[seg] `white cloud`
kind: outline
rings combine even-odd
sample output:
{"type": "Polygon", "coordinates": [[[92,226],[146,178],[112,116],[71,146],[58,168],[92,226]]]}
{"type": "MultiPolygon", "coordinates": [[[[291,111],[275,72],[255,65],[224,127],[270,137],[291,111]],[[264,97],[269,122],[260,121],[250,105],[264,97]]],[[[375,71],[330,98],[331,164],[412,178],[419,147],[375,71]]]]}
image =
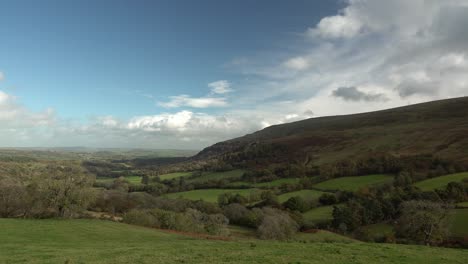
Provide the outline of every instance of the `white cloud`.
{"type": "Polygon", "coordinates": [[[362,23],[357,18],[352,15],[348,14],[346,11],[344,15],[339,15],[328,17],[323,18],[319,23],[316,28],[312,28],[308,30],[308,34],[313,37],[317,36],[325,38],[350,38],[355,36],[360,33],[362,27],[362,23]]]}
{"type": "Polygon", "coordinates": [[[170,101],[166,102],[159,102],[159,105],[165,107],[170,108],[187,107],[200,108],[219,107],[223,107],[228,105],[226,98],[220,97],[201,97],[197,98],[191,97],[187,95],[180,95],[178,96],[171,96],[170,101]]]}
{"type": "Polygon", "coordinates": [[[221,80],[213,82],[212,82],[208,84],[208,87],[210,87],[213,94],[224,94],[232,92],[231,85],[227,80],[221,80]]]}
{"type": "Polygon", "coordinates": [[[306,58],[300,57],[294,57],[284,62],[284,64],[287,68],[300,71],[303,70],[307,69],[309,67],[309,63],[306,58]]]}
{"type": "Polygon", "coordinates": [[[0,81],[4,80],[5,77],[3,72],[0,72],[0,81]]]}

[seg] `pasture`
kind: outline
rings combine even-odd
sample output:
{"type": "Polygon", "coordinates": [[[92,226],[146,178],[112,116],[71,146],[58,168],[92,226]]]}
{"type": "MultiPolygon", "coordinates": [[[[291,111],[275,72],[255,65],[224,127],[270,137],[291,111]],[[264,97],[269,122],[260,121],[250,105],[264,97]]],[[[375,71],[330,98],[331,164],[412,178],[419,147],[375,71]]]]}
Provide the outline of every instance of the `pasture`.
{"type": "Polygon", "coordinates": [[[220,172],[206,172],[202,173],[202,175],[192,179],[189,180],[192,182],[204,182],[212,180],[220,180],[224,179],[228,180],[239,179],[243,175],[245,171],[243,170],[237,169],[239,170],[235,170],[220,172]]]}
{"type": "Polygon", "coordinates": [[[463,208],[465,209],[453,209],[451,212],[451,218],[450,233],[454,236],[460,237],[464,236],[468,236],[468,224],[467,226],[468,220],[468,208],[463,208]]]}
{"type": "Polygon", "coordinates": [[[165,197],[171,198],[175,199],[180,198],[192,200],[203,200],[209,202],[217,203],[219,195],[223,193],[228,193],[239,194],[249,198],[250,193],[257,189],[201,189],[199,190],[195,190],[183,192],[174,193],[166,194],[165,197]]]}
{"type": "Polygon", "coordinates": [[[285,242],[253,240],[236,240],[226,241],[201,238],[195,235],[189,236],[153,229],[100,220],[46,220],[0,219],[0,236],[3,240],[0,244],[0,263],[41,263],[62,264],[89,263],[93,264],[148,263],[306,263],[317,264],[340,263],[406,263],[423,263],[427,264],[446,263],[464,263],[468,257],[468,250],[387,244],[353,243],[322,243],[285,242]]]}
{"type": "Polygon", "coordinates": [[[376,174],[374,175],[358,176],[346,177],[342,177],[329,180],[314,185],[315,188],[320,189],[326,191],[338,190],[347,191],[357,191],[363,187],[392,182],[393,179],[393,175],[376,174]]]}
{"type": "Polygon", "coordinates": [[[313,224],[330,221],[333,219],[332,212],[333,214],[333,206],[323,206],[315,208],[314,208],[304,213],[303,212],[304,221],[309,224],[313,224]]]}
{"type": "Polygon", "coordinates": [[[278,196],[278,200],[282,203],[288,200],[289,198],[298,196],[304,199],[305,200],[317,200],[321,195],[325,193],[325,192],[314,190],[299,190],[301,191],[296,191],[282,194],[278,196]]]}
{"type": "MultiPolygon", "coordinates": [[[[140,184],[141,182],[141,176],[124,176],[125,180],[132,184],[140,184]]],[[[118,178],[105,178],[99,177],[101,178],[96,178],[96,182],[105,183],[111,183],[118,178]]]]}
{"type": "Polygon", "coordinates": [[[421,181],[414,184],[417,187],[424,191],[429,191],[437,189],[444,189],[447,185],[448,183],[453,182],[460,182],[465,179],[468,179],[468,172],[463,172],[465,173],[459,173],[442,176],[437,177],[421,181]]]}
{"type": "Polygon", "coordinates": [[[175,173],[171,173],[167,174],[159,175],[159,178],[162,180],[169,180],[181,177],[188,177],[192,175],[192,172],[177,172],[175,173]]]}

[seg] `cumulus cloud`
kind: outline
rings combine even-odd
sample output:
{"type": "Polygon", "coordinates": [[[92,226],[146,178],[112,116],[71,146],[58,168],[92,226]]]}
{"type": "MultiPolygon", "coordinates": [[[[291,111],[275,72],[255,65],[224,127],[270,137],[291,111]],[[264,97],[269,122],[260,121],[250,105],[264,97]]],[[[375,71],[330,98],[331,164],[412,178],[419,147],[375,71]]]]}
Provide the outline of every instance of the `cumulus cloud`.
{"type": "Polygon", "coordinates": [[[233,89],[231,89],[231,83],[226,80],[221,80],[213,82],[212,82],[208,84],[208,87],[211,88],[211,92],[214,94],[224,94],[229,93],[233,91],[233,89]]]}
{"type": "Polygon", "coordinates": [[[368,93],[361,91],[356,87],[340,87],[338,88],[331,93],[335,97],[341,98],[348,101],[387,101],[388,99],[384,94],[380,93],[368,93]]]}
{"type": "Polygon", "coordinates": [[[223,107],[228,105],[226,98],[220,97],[203,97],[195,98],[188,95],[181,95],[177,96],[171,96],[170,101],[166,102],[159,102],[159,105],[164,107],[171,108],[187,107],[200,108],[219,107],[223,107]]]}

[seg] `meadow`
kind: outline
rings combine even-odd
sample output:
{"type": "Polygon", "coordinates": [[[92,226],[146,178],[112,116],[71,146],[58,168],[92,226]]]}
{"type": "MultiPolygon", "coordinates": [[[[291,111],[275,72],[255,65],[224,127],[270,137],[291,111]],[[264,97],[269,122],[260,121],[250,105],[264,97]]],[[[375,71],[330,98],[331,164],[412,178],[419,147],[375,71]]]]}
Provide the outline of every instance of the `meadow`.
{"type": "MultiPolygon", "coordinates": [[[[171,232],[99,220],[60,220],[50,219],[46,220],[0,219],[0,236],[3,240],[0,244],[0,263],[67,263],[71,264],[80,263],[110,263],[114,264],[125,263],[313,263],[321,264],[338,263],[421,263],[429,264],[446,263],[464,263],[468,256],[467,250],[388,244],[352,243],[322,243],[284,242],[253,240],[215,240],[194,236],[188,236],[171,232]]],[[[303,238],[304,242],[310,234],[305,234],[303,238]]],[[[333,234],[324,234],[323,236],[333,236],[333,234]]]]}
{"type": "MultiPolygon", "coordinates": [[[[141,182],[141,176],[126,176],[124,177],[129,183],[136,184],[140,184],[141,182]]],[[[96,178],[96,182],[103,183],[112,183],[117,178],[105,178],[99,177],[101,178],[96,178]]]]}
{"type": "Polygon", "coordinates": [[[182,198],[192,200],[203,200],[209,202],[217,203],[219,194],[226,193],[240,194],[249,198],[249,194],[256,189],[201,189],[199,190],[195,190],[183,192],[171,193],[164,196],[166,197],[175,199],[182,198]]]}
{"type": "Polygon", "coordinates": [[[463,208],[465,209],[455,209],[451,211],[451,220],[450,233],[454,236],[462,237],[463,236],[468,236],[468,224],[467,226],[468,220],[468,208],[463,208]]]}
{"type": "Polygon", "coordinates": [[[468,179],[468,171],[463,173],[450,174],[448,175],[442,176],[429,179],[415,183],[414,185],[424,191],[429,191],[437,189],[444,189],[448,183],[453,182],[460,182],[465,179],[468,179]]]}
{"type": "Polygon", "coordinates": [[[282,203],[286,201],[290,198],[298,196],[304,199],[305,200],[317,200],[321,195],[325,193],[325,192],[314,190],[299,190],[301,191],[296,191],[282,194],[278,196],[278,200],[282,203]]]}
{"type": "Polygon", "coordinates": [[[225,180],[239,179],[245,172],[245,170],[237,169],[239,170],[235,170],[220,172],[205,172],[201,175],[195,178],[188,180],[191,182],[203,182],[211,180],[218,180],[227,179],[225,180]]]}
{"type": "Polygon", "coordinates": [[[322,222],[331,221],[333,218],[332,214],[333,212],[333,206],[324,206],[320,207],[314,208],[304,213],[303,212],[304,221],[307,223],[318,223],[322,222]]]}
{"type": "Polygon", "coordinates": [[[391,182],[393,180],[393,176],[389,175],[379,174],[373,174],[375,175],[358,176],[346,177],[342,177],[322,182],[314,185],[315,188],[323,190],[334,190],[353,191],[357,191],[362,188],[368,186],[391,182]]]}
{"type": "Polygon", "coordinates": [[[188,177],[192,175],[192,173],[190,172],[174,172],[176,173],[171,173],[167,174],[159,175],[159,178],[162,180],[169,180],[181,177],[188,177]]]}

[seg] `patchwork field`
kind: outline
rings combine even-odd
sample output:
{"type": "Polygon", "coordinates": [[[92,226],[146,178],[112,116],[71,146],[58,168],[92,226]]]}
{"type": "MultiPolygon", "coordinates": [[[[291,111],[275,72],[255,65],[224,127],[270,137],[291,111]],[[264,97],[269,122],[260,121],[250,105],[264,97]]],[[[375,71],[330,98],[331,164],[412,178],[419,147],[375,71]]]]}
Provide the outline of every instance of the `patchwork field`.
{"type": "Polygon", "coordinates": [[[175,173],[171,173],[167,174],[159,175],[159,178],[162,180],[168,180],[181,177],[188,177],[192,175],[192,172],[177,172],[175,173]]]}
{"type": "Polygon", "coordinates": [[[451,220],[450,233],[455,236],[468,236],[468,224],[467,226],[468,220],[468,208],[464,208],[466,209],[456,209],[452,210],[451,215],[451,220]]]}
{"type": "Polygon", "coordinates": [[[182,198],[192,200],[204,200],[204,201],[216,203],[218,200],[218,196],[223,193],[233,193],[233,194],[237,193],[247,197],[249,197],[249,195],[254,189],[201,189],[199,190],[195,190],[183,192],[173,193],[165,195],[166,197],[176,199],[178,198],[182,198]]]}
{"type": "Polygon", "coordinates": [[[190,180],[192,182],[202,182],[212,180],[231,179],[238,179],[243,175],[245,171],[238,169],[240,170],[236,170],[221,172],[210,172],[204,173],[200,176],[190,180]]]}
{"type": "Polygon", "coordinates": [[[468,251],[466,250],[387,244],[349,243],[307,243],[291,242],[287,243],[270,241],[250,240],[222,241],[196,238],[152,229],[99,220],[40,220],[0,219],[0,236],[3,240],[0,244],[0,263],[71,263],[110,263],[114,264],[125,263],[315,263],[319,264],[338,263],[364,263],[423,263],[427,264],[446,263],[464,263],[468,257],[468,251]]]}
{"type": "MultiPolygon", "coordinates": [[[[140,184],[141,182],[141,176],[125,176],[124,179],[133,184],[140,184]]],[[[116,178],[98,178],[97,177],[96,182],[105,183],[112,183],[116,178]]]]}
{"type": "Polygon", "coordinates": [[[321,195],[325,193],[325,192],[314,190],[299,190],[301,191],[296,191],[282,194],[278,196],[278,200],[282,203],[288,200],[289,198],[298,196],[301,197],[306,200],[313,200],[318,199],[321,195]]]}
{"type": "Polygon", "coordinates": [[[304,221],[307,223],[313,223],[311,224],[323,222],[330,221],[333,219],[332,212],[333,214],[333,206],[324,206],[320,207],[314,208],[304,213],[303,212],[304,221]]]}
{"type": "Polygon", "coordinates": [[[315,188],[323,190],[335,190],[352,191],[356,191],[363,187],[385,183],[391,182],[393,179],[393,175],[374,174],[376,175],[357,176],[347,177],[342,177],[322,182],[314,185],[315,188]]]}
{"type": "Polygon", "coordinates": [[[433,178],[418,182],[414,184],[417,187],[424,191],[429,191],[437,189],[441,189],[445,188],[448,183],[453,182],[460,182],[464,179],[468,178],[468,172],[463,172],[465,173],[460,173],[447,175],[433,178]]]}

